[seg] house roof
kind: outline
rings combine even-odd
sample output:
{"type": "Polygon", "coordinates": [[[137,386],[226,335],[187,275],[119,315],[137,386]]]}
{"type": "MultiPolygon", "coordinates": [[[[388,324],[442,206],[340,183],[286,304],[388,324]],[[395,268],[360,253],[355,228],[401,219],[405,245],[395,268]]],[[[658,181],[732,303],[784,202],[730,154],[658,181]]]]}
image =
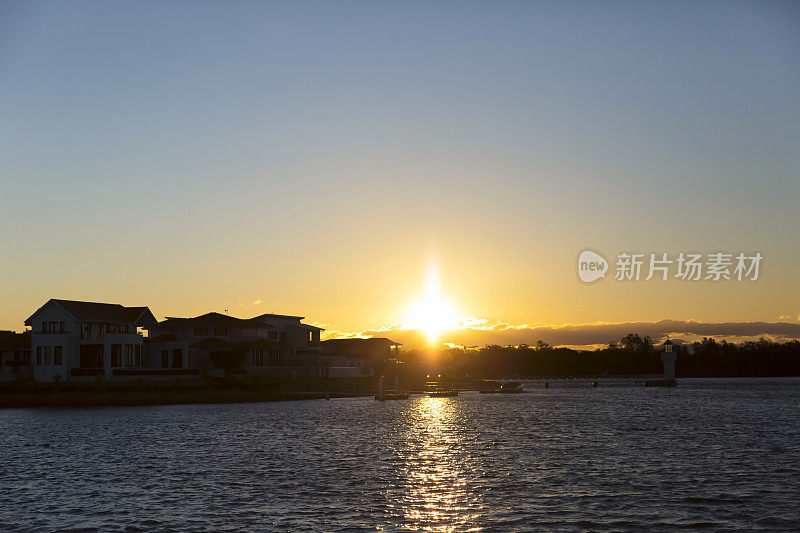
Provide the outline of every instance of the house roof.
{"type": "Polygon", "coordinates": [[[375,345],[388,347],[393,346],[400,346],[403,344],[390,340],[392,339],[384,338],[374,337],[372,338],[352,338],[330,339],[321,342],[322,344],[332,348],[335,347],[339,347],[365,345],[375,345]]]}
{"type": "Polygon", "coordinates": [[[370,358],[375,357],[380,357],[393,346],[400,346],[400,344],[387,338],[345,338],[341,339],[331,339],[322,341],[321,346],[323,350],[323,355],[343,355],[347,356],[364,355],[370,358]]]}
{"type": "Polygon", "coordinates": [[[262,326],[266,323],[262,321],[253,319],[242,319],[214,312],[190,318],[167,317],[167,319],[158,323],[154,328],[160,329],[165,328],[190,327],[249,327],[262,326]]]}
{"type": "Polygon", "coordinates": [[[46,307],[52,305],[57,305],[78,321],[84,322],[93,321],[132,324],[139,326],[153,325],[158,322],[147,306],[133,307],[126,307],[118,304],[52,299],[47,302],[25,321],[25,325],[30,326],[34,317],[46,307]]]}
{"type": "Polygon", "coordinates": [[[11,331],[4,331],[0,331],[0,349],[11,350],[20,350],[30,349],[31,345],[31,332],[27,331],[22,333],[18,333],[11,331]]]}
{"type": "Polygon", "coordinates": [[[263,314],[253,318],[259,319],[264,318],[270,319],[268,318],[289,319],[294,319],[301,320],[305,318],[304,316],[280,315],[282,314],[271,314],[263,314]]]}

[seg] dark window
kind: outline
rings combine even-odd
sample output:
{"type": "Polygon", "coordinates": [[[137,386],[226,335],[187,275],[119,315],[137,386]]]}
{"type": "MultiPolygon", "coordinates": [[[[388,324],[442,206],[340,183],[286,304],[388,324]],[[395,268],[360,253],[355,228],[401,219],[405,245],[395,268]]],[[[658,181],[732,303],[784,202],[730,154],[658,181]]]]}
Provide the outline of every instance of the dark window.
{"type": "Polygon", "coordinates": [[[125,367],[129,367],[133,366],[133,345],[127,344],[125,346],[125,367]]]}
{"type": "Polygon", "coordinates": [[[36,357],[36,362],[37,366],[41,366],[42,364],[42,348],[41,346],[37,346],[36,351],[37,356],[36,357]]]}
{"type": "Polygon", "coordinates": [[[165,368],[169,367],[169,351],[167,350],[162,350],[161,353],[161,365],[164,369],[165,368]]]}
{"type": "Polygon", "coordinates": [[[102,344],[91,345],[85,344],[80,346],[80,368],[100,368],[104,367],[103,348],[102,344]]]}
{"type": "Polygon", "coordinates": [[[214,336],[227,336],[228,334],[228,328],[214,328],[213,331],[214,336]]]}
{"type": "Polygon", "coordinates": [[[142,362],[141,345],[136,344],[138,345],[135,345],[135,365],[136,367],[140,367],[142,366],[142,362]]]}
{"type": "Polygon", "coordinates": [[[114,367],[122,367],[122,344],[111,344],[111,365],[114,367]]]}
{"type": "Polygon", "coordinates": [[[90,339],[91,331],[91,323],[87,322],[85,322],[81,324],[81,339],[84,340],[88,340],[90,339]]]}
{"type": "Polygon", "coordinates": [[[59,333],[62,333],[62,335],[65,331],[65,323],[64,321],[60,321],[59,324],[59,333]]]}
{"type": "Polygon", "coordinates": [[[276,348],[269,348],[269,366],[283,366],[284,362],[283,353],[282,349],[276,348]]]}
{"type": "Polygon", "coordinates": [[[62,365],[63,363],[63,347],[61,346],[55,346],[54,349],[54,365],[62,365]]]}
{"type": "Polygon", "coordinates": [[[208,328],[194,328],[194,336],[208,336],[208,328]]]}
{"type": "Polygon", "coordinates": [[[182,349],[173,349],[173,358],[172,367],[175,368],[181,368],[182,366],[182,349]]]}

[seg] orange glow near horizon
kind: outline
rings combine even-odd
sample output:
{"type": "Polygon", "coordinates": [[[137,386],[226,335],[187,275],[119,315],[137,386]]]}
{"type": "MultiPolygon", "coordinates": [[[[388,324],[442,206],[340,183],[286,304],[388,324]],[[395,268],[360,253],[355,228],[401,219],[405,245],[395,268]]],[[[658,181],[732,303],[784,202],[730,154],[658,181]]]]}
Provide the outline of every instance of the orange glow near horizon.
{"type": "Polygon", "coordinates": [[[416,329],[424,331],[430,344],[434,344],[438,341],[445,330],[458,327],[460,322],[455,305],[441,294],[438,269],[433,263],[428,270],[425,292],[422,297],[412,304],[406,312],[406,318],[403,324],[403,329],[416,329]]]}

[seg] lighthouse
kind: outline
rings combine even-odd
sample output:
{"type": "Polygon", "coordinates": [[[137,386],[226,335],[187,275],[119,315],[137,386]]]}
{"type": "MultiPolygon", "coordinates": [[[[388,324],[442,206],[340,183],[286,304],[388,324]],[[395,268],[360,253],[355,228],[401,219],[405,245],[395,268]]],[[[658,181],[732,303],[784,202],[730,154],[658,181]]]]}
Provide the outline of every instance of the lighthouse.
{"type": "Polygon", "coordinates": [[[668,338],[664,345],[664,351],[662,352],[661,359],[663,364],[664,384],[667,386],[673,386],[676,384],[675,363],[677,355],[673,350],[673,344],[668,338]]]}

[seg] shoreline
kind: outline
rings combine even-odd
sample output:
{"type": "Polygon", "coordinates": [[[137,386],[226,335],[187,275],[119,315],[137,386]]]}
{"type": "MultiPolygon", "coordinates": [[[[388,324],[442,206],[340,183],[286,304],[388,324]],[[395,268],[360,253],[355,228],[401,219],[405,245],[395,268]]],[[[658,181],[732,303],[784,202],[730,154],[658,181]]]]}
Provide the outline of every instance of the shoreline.
{"type": "MultiPolygon", "coordinates": [[[[329,397],[323,392],[288,392],[283,394],[276,392],[261,392],[238,390],[215,390],[211,391],[168,391],[82,392],[50,392],[46,393],[26,392],[6,392],[0,394],[0,409],[51,407],[106,407],[129,406],[182,405],[273,402],[322,399],[329,397]]],[[[330,393],[329,398],[363,397],[372,395],[353,393],[330,393]]]]}
{"type": "MultiPolygon", "coordinates": [[[[134,406],[183,405],[203,405],[245,403],[256,403],[365,397],[373,397],[375,392],[370,391],[348,392],[291,392],[247,390],[236,388],[210,389],[190,388],[179,390],[162,389],[158,390],[133,390],[129,388],[122,390],[55,390],[43,387],[39,390],[23,390],[0,389],[0,409],[35,408],[127,407],[134,406]]],[[[524,381],[559,384],[591,386],[592,380],[611,387],[638,383],[638,378],[565,378],[535,379],[525,378],[524,381]]],[[[739,377],[691,377],[679,378],[678,381],[700,379],[800,379],[800,376],[739,377]]],[[[424,391],[408,390],[412,394],[424,394],[424,391]]],[[[471,388],[465,388],[461,391],[476,390],[471,388]]]]}

